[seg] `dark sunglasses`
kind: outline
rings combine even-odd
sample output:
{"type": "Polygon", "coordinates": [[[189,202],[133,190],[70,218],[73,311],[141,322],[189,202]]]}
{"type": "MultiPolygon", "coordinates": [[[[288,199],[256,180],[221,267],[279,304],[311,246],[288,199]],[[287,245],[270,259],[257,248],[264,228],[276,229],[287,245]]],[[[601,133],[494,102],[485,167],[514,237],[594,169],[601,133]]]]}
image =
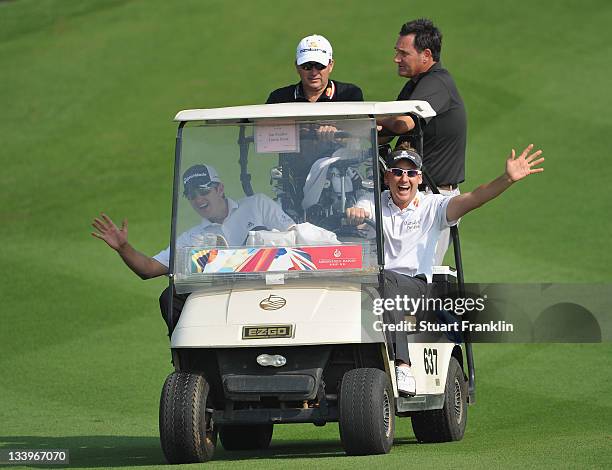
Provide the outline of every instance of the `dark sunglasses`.
{"type": "Polygon", "coordinates": [[[302,70],[309,71],[313,69],[311,68],[314,68],[319,71],[323,70],[328,67],[324,65],[317,62],[309,62],[299,65],[299,66],[302,70]]]}
{"type": "Polygon", "coordinates": [[[395,168],[391,168],[387,170],[396,177],[400,177],[405,174],[409,177],[415,177],[421,174],[420,170],[411,169],[395,168]]]}
{"type": "Polygon", "coordinates": [[[184,192],[184,196],[189,200],[193,200],[197,198],[199,196],[205,196],[209,194],[213,188],[212,187],[208,188],[201,188],[198,187],[194,188],[190,188],[188,191],[187,188],[184,192]]]}

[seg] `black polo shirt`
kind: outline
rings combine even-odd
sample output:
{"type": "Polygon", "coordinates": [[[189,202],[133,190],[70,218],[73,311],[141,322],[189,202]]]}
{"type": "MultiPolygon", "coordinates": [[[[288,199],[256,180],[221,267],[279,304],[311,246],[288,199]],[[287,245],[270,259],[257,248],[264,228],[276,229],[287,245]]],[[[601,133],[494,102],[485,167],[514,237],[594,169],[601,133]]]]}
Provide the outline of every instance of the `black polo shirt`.
{"type": "MultiPolygon", "coordinates": [[[[291,167],[296,183],[296,190],[301,200],[303,187],[307,175],[312,165],[317,159],[329,156],[338,148],[338,143],[331,141],[321,141],[310,139],[301,139],[299,159],[295,153],[288,155],[281,154],[281,164],[287,164],[291,167]]],[[[349,101],[363,101],[363,95],[361,89],[353,84],[329,80],[327,87],[316,102],[349,101]]],[[[308,102],[303,92],[302,82],[296,84],[277,89],[270,94],[266,102],[268,104],[298,102],[308,102]]]]}
{"type": "MultiPolygon", "coordinates": [[[[329,80],[327,87],[317,100],[317,102],[340,101],[363,101],[363,97],[362,90],[357,86],[353,84],[340,82],[333,80],[329,80]]],[[[274,90],[269,96],[266,102],[267,104],[297,102],[309,102],[303,92],[303,88],[301,82],[297,84],[288,86],[274,90]]]]}
{"type": "Polygon", "coordinates": [[[467,119],[464,104],[453,79],[447,70],[442,67],[440,63],[435,63],[430,69],[407,82],[399,94],[397,100],[423,100],[429,102],[437,114],[434,118],[422,120],[424,126],[423,147],[423,166],[438,186],[451,184],[456,185],[463,182],[465,178],[465,160],[467,119]]]}

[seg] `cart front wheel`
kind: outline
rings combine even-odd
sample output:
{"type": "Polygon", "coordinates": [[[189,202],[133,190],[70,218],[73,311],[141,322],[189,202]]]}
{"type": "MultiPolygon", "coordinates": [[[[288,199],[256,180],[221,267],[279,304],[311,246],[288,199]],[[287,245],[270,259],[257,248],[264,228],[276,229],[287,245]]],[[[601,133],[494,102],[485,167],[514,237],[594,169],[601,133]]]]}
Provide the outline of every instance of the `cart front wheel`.
{"type": "Polygon", "coordinates": [[[388,378],[382,370],[371,368],[361,368],[348,371],[344,374],[341,384],[339,422],[341,440],[347,455],[361,455],[384,454],[388,453],[392,447],[395,428],[394,396],[388,378]]]}
{"type": "Polygon", "coordinates": [[[160,405],[159,423],[161,444],[164,455],[169,463],[196,463],[209,461],[214,453],[218,433],[213,428],[211,419],[212,413],[207,408],[209,389],[209,384],[202,375],[185,372],[174,372],[167,377],[162,390],[160,405]]]}

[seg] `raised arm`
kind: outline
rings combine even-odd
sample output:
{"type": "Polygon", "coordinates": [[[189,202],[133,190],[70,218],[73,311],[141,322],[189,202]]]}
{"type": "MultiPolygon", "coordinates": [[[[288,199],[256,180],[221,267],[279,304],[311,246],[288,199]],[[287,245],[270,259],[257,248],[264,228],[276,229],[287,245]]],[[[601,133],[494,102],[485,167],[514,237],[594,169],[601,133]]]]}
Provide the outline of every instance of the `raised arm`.
{"type": "Polygon", "coordinates": [[[506,161],[505,173],[489,183],[480,186],[473,191],[456,196],[451,199],[447,207],[446,215],[448,221],[453,221],[457,220],[469,212],[479,207],[498,196],[510,187],[514,183],[534,173],[541,173],[545,168],[534,168],[544,161],[541,150],[531,153],[533,147],[533,143],[526,147],[517,159],[514,148],[506,161]]]}
{"type": "Polygon", "coordinates": [[[107,245],[117,252],[128,267],[142,279],[147,279],[167,274],[168,268],[154,259],[142,254],[131,246],[128,241],[128,227],[127,220],[124,218],[121,228],[118,228],[110,218],[106,214],[102,213],[100,217],[94,219],[92,225],[96,231],[92,232],[92,236],[105,241],[107,245]]]}

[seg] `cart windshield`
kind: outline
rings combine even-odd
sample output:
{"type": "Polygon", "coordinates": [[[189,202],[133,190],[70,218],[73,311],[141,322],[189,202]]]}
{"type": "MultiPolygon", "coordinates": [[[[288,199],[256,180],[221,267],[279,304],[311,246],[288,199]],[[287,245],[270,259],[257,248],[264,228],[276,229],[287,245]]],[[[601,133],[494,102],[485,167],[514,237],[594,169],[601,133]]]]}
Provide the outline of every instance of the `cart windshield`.
{"type": "Polygon", "coordinates": [[[314,121],[265,120],[248,123],[213,123],[191,122],[182,129],[175,179],[175,201],[172,248],[174,253],[173,275],[177,292],[190,292],[203,283],[232,282],[261,279],[268,283],[282,283],[291,278],[360,276],[376,274],[379,268],[379,255],[375,214],[361,227],[346,226],[343,216],[346,209],[363,200],[374,200],[374,194],[378,193],[375,119],[352,118],[314,121]]]}

